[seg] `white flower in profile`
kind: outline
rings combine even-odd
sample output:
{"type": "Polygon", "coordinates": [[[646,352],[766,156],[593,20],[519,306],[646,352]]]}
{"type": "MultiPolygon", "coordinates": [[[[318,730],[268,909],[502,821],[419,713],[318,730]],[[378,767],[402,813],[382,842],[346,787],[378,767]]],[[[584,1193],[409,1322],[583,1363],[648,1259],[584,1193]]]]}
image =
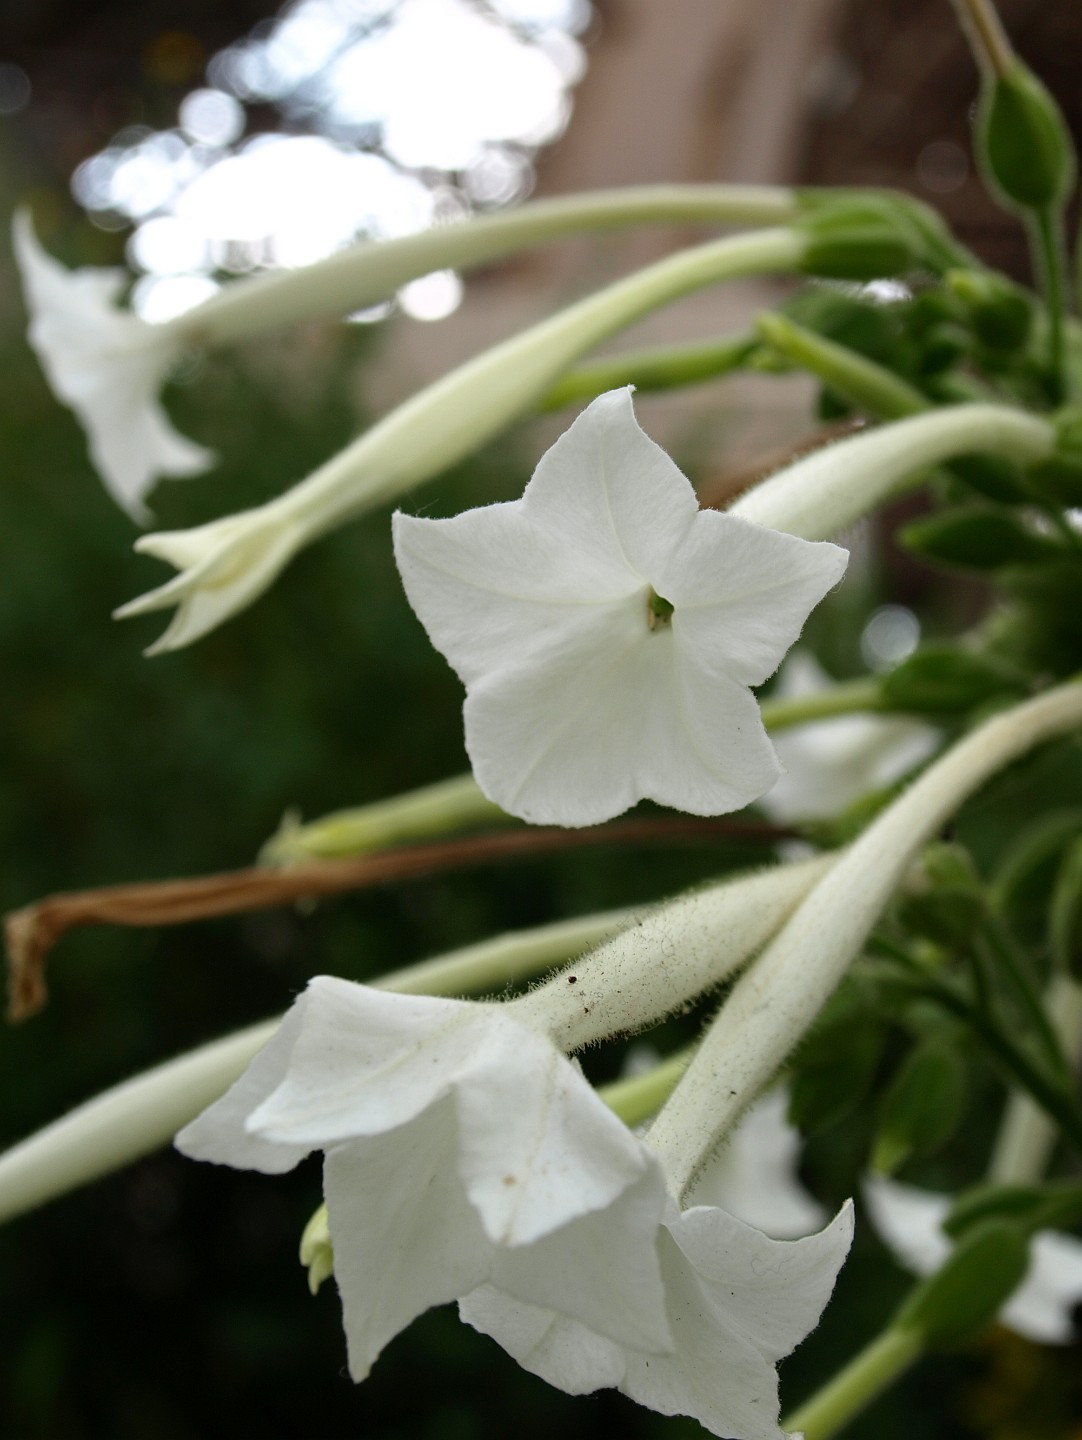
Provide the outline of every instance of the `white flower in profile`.
{"type": "MultiPolygon", "coordinates": [[[[1076,1339],[1077,1329],[1073,1312],[1082,1299],[1082,1240],[1058,1232],[1044,1231],[1035,1236],[1030,1247],[1030,1265],[1026,1277],[998,1314],[998,1321],[1027,1339],[1046,1344],[1068,1344],[1076,1339]]],[[[903,1265],[920,1276],[930,1275],[941,1267],[951,1252],[952,1240],[941,1230],[952,1204],[950,1198],[875,1175],[866,1181],[863,1192],[872,1223],[903,1265]]]]}
{"type": "Polygon", "coordinates": [[[777,1240],[804,1237],[825,1223],[825,1211],[800,1182],[797,1171],[801,1142],[800,1132],[787,1121],[788,1092],[784,1086],[776,1086],[754,1103],[696,1181],[690,1197],[698,1205],[712,1204],[777,1240]]]}
{"type": "Polygon", "coordinates": [[[682,1211],[671,1201],[659,1235],[662,1274],[674,1348],[670,1354],[652,1355],[607,1337],[586,1324],[507,1295],[493,1282],[459,1301],[461,1318],[495,1339],[521,1365],[567,1393],[584,1394],[610,1386],[661,1414],[691,1416],[713,1434],[737,1440],[782,1440],[776,1364],[816,1326],[849,1249],[854,1224],[850,1202],[823,1231],[799,1240],[777,1241],[716,1207],[698,1205],[682,1211]]]}
{"type": "MultiPolygon", "coordinates": [[[[930,757],[940,740],[939,731],[923,722],[905,717],[873,715],[845,715],[794,726],[774,736],[774,746],[785,773],[761,799],[762,808],[777,821],[824,819],[837,815],[870,791],[892,785],[930,757]]],[[[821,692],[832,682],[811,654],[795,651],[785,660],[774,695],[777,699],[798,699],[821,692]]]]}
{"type": "Polygon", "coordinates": [[[18,212],[13,223],[14,249],[30,314],[29,337],[56,395],[74,410],[87,434],[91,457],[113,499],[134,519],[143,523],[149,517],[142,500],[159,475],[190,476],[207,468],[215,460],[212,452],[180,435],[171,424],[157,397],[161,384],[178,359],[177,334],[164,326],[151,325],[115,305],[125,278],[122,270],[93,268],[70,271],[51,258],[37,242],[28,213],[18,212]]]}
{"type": "Polygon", "coordinates": [[[275,1174],[287,1171],[314,1148],[325,1151],[324,1187],[352,1375],[361,1380],[385,1344],[422,1312],[490,1282],[515,1298],[574,1318],[613,1339],[654,1354],[671,1348],[655,1242],[666,1199],[660,1168],[646,1149],[602,1102],[577,1069],[544,1035],[506,1014],[499,1005],[391,994],[329,977],[316,977],[237,1084],[176,1137],[178,1148],[191,1157],[275,1174]]]}
{"type": "Polygon", "coordinates": [[[643,433],[635,420],[629,388],[600,395],[542,458],[521,499],[469,511],[447,520],[394,516],[395,553],[410,602],[433,641],[466,684],[466,746],[480,787],[501,808],[532,822],[580,826],[604,821],[646,797],[694,814],[721,814],[743,807],[770,787],[781,772],[750,688],[766,680],[795,641],[809,612],[844,573],[848,553],[829,543],[808,541],[729,515],[699,510],[693,489],[666,453],[643,433]]]}

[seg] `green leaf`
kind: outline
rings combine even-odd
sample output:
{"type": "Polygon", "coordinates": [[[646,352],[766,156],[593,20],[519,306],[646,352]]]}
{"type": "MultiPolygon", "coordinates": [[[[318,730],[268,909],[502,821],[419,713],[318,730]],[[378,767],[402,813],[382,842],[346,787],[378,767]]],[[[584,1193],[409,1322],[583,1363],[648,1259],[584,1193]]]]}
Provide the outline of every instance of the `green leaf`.
{"type": "Polygon", "coordinates": [[[948,644],[929,644],[920,647],[908,658],[883,677],[881,683],[883,699],[890,708],[939,714],[965,711],[996,696],[1019,689],[1016,674],[987,656],[969,652],[948,644]]]}
{"type": "Polygon", "coordinates": [[[954,457],[944,468],[968,486],[989,499],[1007,504],[1031,501],[1032,497],[1025,487],[1019,466],[1000,456],[973,454],[954,457]]]}
{"type": "Polygon", "coordinates": [[[1082,809],[1065,809],[1047,814],[1024,829],[1004,854],[990,885],[990,898],[995,909],[1016,923],[1045,917],[1063,852],[1082,832],[1082,809]]]}
{"type": "Polygon", "coordinates": [[[1014,515],[1006,511],[975,505],[946,510],[903,527],[899,534],[900,541],[907,549],[943,564],[970,569],[996,569],[1009,564],[1033,564],[1047,558],[1057,558],[1063,553],[1058,545],[1033,531],[1014,515]]]}
{"type": "Polygon", "coordinates": [[[884,1038],[883,1026],[876,1015],[865,986],[851,978],[838,989],[800,1045],[792,1060],[793,1072],[790,1087],[789,1119],[802,1132],[809,1135],[835,1124],[856,1108],[869,1090],[881,1054],[884,1038]]]}
{"type": "Polygon", "coordinates": [[[963,1114],[967,1090],[967,1076],[965,1064],[957,1049],[936,1039],[918,1045],[910,1053],[895,1077],[883,1100],[871,1164],[874,1171],[888,1175],[907,1159],[929,1155],[942,1146],[954,1132],[963,1114]]]}
{"type": "Polygon", "coordinates": [[[928,1344],[954,1344],[981,1330],[992,1319],[1024,1277],[1029,1263],[1029,1238],[1023,1226],[1001,1217],[988,1219],[965,1234],[940,1270],[916,1287],[895,1316],[893,1323],[900,1328],[917,1330],[928,1344]]]}

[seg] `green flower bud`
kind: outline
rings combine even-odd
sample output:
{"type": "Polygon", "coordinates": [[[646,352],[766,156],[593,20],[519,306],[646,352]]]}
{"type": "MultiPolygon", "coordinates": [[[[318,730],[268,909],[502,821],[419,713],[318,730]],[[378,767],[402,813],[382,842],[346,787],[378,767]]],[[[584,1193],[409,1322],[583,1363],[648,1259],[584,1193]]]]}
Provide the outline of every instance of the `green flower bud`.
{"type": "Polygon", "coordinates": [[[960,270],[948,271],[945,280],[951,292],[961,301],[974,333],[981,344],[993,350],[1014,351],[1024,347],[1031,332],[1033,316],[1032,302],[1022,289],[994,271],[960,270]]]}
{"type": "Polygon", "coordinates": [[[1076,165],[1072,142],[1059,107],[1039,79],[1017,60],[1007,73],[987,75],[979,105],[975,137],[979,157],[989,183],[1006,206],[1036,211],[1063,204],[1073,189],[1076,165]]]}
{"type": "Polygon", "coordinates": [[[802,219],[796,227],[806,236],[807,246],[802,266],[806,273],[829,278],[867,280],[904,273],[918,265],[921,246],[916,233],[900,214],[893,213],[889,206],[873,199],[842,200],[802,219]]]}
{"type": "Polygon", "coordinates": [[[895,1316],[894,1323],[898,1328],[918,1331],[926,1344],[954,1344],[979,1331],[990,1322],[1024,1277],[1029,1264],[1028,1237],[1024,1226],[1003,1218],[991,1218],[972,1228],[960,1241],[941,1270],[917,1286],[895,1316]]]}

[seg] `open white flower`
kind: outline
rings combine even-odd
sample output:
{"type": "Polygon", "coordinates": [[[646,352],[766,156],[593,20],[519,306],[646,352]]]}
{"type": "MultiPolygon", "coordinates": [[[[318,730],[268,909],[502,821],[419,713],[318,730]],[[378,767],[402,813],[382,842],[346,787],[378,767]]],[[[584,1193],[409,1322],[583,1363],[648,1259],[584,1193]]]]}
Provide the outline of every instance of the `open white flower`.
{"type": "Polygon", "coordinates": [[[713,1204],[775,1239],[792,1239],[807,1236],[825,1222],[823,1207],[811,1196],[798,1179],[797,1167],[801,1144],[800,1132],[787,1122],[788,1092],[782,1085],[765,1093],[746,1113],[739,1124],[710,1161],[691,1191],[691,1200],[698,1205],[713,1204]]]}
{"type": "MultiPolygon", "coordinates": [[[[798,725],[780,732],[773,740],[784,773],[760,801],[764,811],[779,821],[829,818],[839,814],[871,790],[891,785],[929,758],[939,741],[939,732],[921,721],[902,716],[844,715],[798,725]]],[[[779,699],[797,699],[825,690],[830,681],[812,655],[796,651],[787,658],[773,696],[779,699]]]]}
{"type": "Polygon", "coordinates": [[[177,1146],[189,1156],[275,1174],[289,1169],[314,1148],[325,1151],[325,1191],[352,1374],[361,1380],[384,1345],[424,1309],[460,1297],[489,1281],[517,1299],[575,1318],[610,1338],[654,1354],[671,1348],[655,1242],[665,1200],[661,1171],[647,1150],[606,1107],[575,1067],[543,1035],[505,1014],[499,1005],[390,994],[329,977],[317,977],[291,1009],[277,1034],[230,1091],[177,1136],[177,1146]]]}
{"type": "Polygon", "coordinates": [[[75,411],[87,434],[91,457],[113,498],[138,522],[149,518],[142,500],[160,475],[189,476],[205,470],[214,460],[213,453],[176,432],[157,398],[160,387],[179,356],[177,333],[145,322],[115,305],[126,276],[121,270],[92,268],[70,271],[51,258],[38,243],[27,212],[18,213],[13,224],[14,248],[31,317],[29,337],[56,394],[75,411]]]}
{"type": "MultiPolygon", "coordinates": [[[[998,1314],[999,1322],[1032,1341],[1049,1344],[1069,1344],[1077,1337],[1073,1311],[1082,1299],[1082,1241],[1062,1233],[1047,1231],[1035,1235],[1030,1247],[1030,1266],[1024,1280],[998,1314]]],[[[904,1267],[922,1276],[932,1274],[942,1266],[952,1250],[952,1243],[941,1227],[951,1208],[950,1197],[930,1192],[882,1177],[872,1177],[865,1183],[864,1194],[871,1220],[904,1267]]]]}
{"type": "Polygon", "coordinates": [[[716,1435],[748,1440],[780,1440],[777,1362],[803,1340],[818,1321],[852,1241],[852,1204],[847,1204],[827,1229],[795,1242],[774,1240],[715,1207],[696,1206],[682,1212],[671,1201],[658,1239],[666,1303],[675,1346],[671,1354],[652,1355],[602,1335],[589,1326],[535,1304],[522,1303],[489,1283],[458,1302],[461,1318],[491,1336],[524,1367],[571,1394],[583,1394],[610,1386],[662,1414],[691,1416],[716,1435]]]}
{"type": "Polygon", "coordinates": [[[720,814],[740,808],[766,791],[781,772],[750,689],[774,672],[813,607],[844,574],[847,552],[826,542],[809,542],[729,515],[699,510],[693,489],[666,453],[643,433],[634,418],[629,388],[599,396],[542,458],[521,500],[475,509],[445,521],[394,515],[395,553],[409,599],[434,643],[466,684],[466,745],[483,793],[503,809],[530,821],[578,826],[604,821],[645,797],[696,814],[720,814]]]}

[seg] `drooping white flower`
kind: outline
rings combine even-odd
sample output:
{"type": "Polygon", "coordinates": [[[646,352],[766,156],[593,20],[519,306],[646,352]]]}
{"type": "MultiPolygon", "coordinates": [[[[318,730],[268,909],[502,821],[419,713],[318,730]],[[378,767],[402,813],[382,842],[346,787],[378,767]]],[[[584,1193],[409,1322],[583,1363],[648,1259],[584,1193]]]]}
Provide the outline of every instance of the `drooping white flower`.
{"type": "MultiPolygon", "coordinates": [[[[794,726],[775,735],[773,743],[784,772],[760,802],[764,810],[778,821],[828,818],[836,816],[871,790],[889,786],[913,770],[934,752],[940,733],[924,722],[901,716],[845,715],[794,726]]],[[[786,660],[773,695],[780,699],[796,699],[815,694],[831,682],[812,655],[795,650],[786,660]]]]}
{"type": "Polygon", "coordinates": [[[820,1233],[795,1241],[774,1240],[716,1207],[695,1206],[682,1212],[671,1201],[659,1237],[662,1276],[674,1347],[670,1354],[653,1355],[614,1341],[581,1322],[509,1296],[495,1284],[487,1284],[458,1302],[461,1318],[492,1337],[524,1367],[568,1393],[583,1394],[610,1387],[663,1414],[692,1416],[713,1434],[744,1440],[780,1440],[777,1362],[803,1340],[818,1321],[851,1243],[853,1224],[851,1203],[820,1233]]]}
{"type": "Polygon", "coordinates": [[[801,1143],[800,1133],[787,1122],[788,1092],[782,1085],[765,1093],[750,1109],[695,1183],[689,1197],[696,1205],[717,1205],[734,1217],[776,1239],[794,1239],[806,1236],[824,1223],[825,1215],[822,1207],[798,1180],[797,1167],[801,1143]]]}
{"type": "Polygon", "coordinates": [[[191,476],[213,464],[213,453],[176,432],[157,398],[160,387],[177,360],[181,349],[176,332],[143,321],[115,304],[126,277],[121,270],[92,268],[70,271],[51,258],[38,243],[27,212],[18,213],[13,224],[14,249],[30,314],[29,338],[56,394],[75,411],[87,434],[91,457],[113,498],[133,519],[144,523],[149,515],[142,501],[159,476],[191,476]]]}
{"type": "MultiPolygon", "coordinates": [[[[1062,1233],[1047,1231],[1035,1235],[1030,1247],[1030,1266],[1024,1280],[998,1314],[999,1322],[1032,1341],[1049,1344],[1069,1344],[1077,1337],[1073,1311],[1082,1299],[1082,1241],[1062,1233]]],[[[951,1252],[952,1243],[941,1227],[951,1208],[951,1198],[876,1176],[865,1182],[864,1196],[872,1221],[901,1264],[921,1277],[938,1271],[951,1252]]]]}
{"type": "Polygon", "coordinates": [[[421,1312],[490,1282],[517,1299],[570,1316],[611,1338],[655,1354],[670,1348],[655,1241],[665,1202],[661,1171],[646,1149],[604,1105],[579,1072],[542,1034],[513,1019],[497,1005],[389,994],[328,977],[317,977],[290,1011],[276,1036],[229,1092],[178,1136],[177,1145],[188,1156],[273,1173],[287,1171],[314,1148],[325,1151],[324,1186],[353,1376],[362,1379],[385,1344],[421,1312]]]}
{"type": "Polygon", "coordinates": [[[394,516],[395,553],[408,596],[436,646],[466,684],[466,743],[476,778],[485,794],[503,809],[528,820],[578,826],[604,821],[645,797],[696,814],[721,814],[741,807],[766,791],[781,772],[750,689],[773,673],[813,607],[844,574],[847,552],[826,542],[809,542],[729,515],[699,510],[693,489],[665,452],[644,434],[635,420],[628,388],[599,396],[543,457],[521,500],[475,509],[446,521],[394,516]]]}

